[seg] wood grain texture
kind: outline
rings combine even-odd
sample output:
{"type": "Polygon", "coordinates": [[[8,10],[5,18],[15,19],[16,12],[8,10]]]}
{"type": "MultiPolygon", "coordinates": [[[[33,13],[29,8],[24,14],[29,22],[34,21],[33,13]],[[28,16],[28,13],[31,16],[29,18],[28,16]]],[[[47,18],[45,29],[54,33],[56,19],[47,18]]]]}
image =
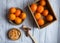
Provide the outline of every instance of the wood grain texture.
{"type": "MultiPolygon", "coordinates": [[[[36,0],[0,0],[0,43],[32,43],[31,39],[28,37],[27,38],[21,28],[22,25],[25,25],[31,28],[31,32],[34,37],[38,40],[38,43],[57,43],[57,38],[58,24],[58,20],[47,27],[46,27],[42,29],[37,29],[35,26],[34,28],[35,24],[29,11],[27,8],[27,5],[30,4],[36,0]],[[25,21],[20,25],[14,26],[16,25],[13,25],[8,22],[7,21],[5,15],[6,17],[7,10],[11,7],[16,7],[20,8],[26,12],[27,13],[27,17],[25,21]],[[8,30],[12,28],[16,28],[20,29],[22,34],[20,39],[15,41],[9,40],[6,35],[8,30]]],[[[57,19],[59,16],[58,17],[59,10],[58,12],[58,7],[57,2],[58,4],[57,0],[53,1],[55,0],[49,0],[55,13],[56,13],[57,19]]]]}
{"type": "Polygon", "coordinates": [[[59,12],[58,1],[56,0],[49,0],[53,9],[53,10],[56,15],[57,19],[58,20],[50,25],[51,26],[46,27],[47,29],[46,30],[46,34],[45,43],[57,43],[57,38],[58,34],[57,36],[58,32],[58,24],[59,12]],[[57,8],[57,9],[56,10],[56,8],[57,8]]]}
{"type": "Polygon", "coordinates": [[[58,21],[58,35],[57,38],[58,36],[57,40],[58,38],[57,43],[60,43],[60,0],[58,0],[58,6],[59,4],[58,8],[59,6],[59,14],[58,18],[59,16],[58,21]]]}

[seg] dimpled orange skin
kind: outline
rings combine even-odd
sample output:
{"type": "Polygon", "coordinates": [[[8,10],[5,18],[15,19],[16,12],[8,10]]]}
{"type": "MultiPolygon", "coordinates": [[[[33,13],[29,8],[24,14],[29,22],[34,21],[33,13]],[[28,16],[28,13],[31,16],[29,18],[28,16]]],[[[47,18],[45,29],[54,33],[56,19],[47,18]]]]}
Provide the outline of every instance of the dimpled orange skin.
{"type": "Polygon", "coordinates": [[[22,21],[22,19],[18,17],[16,17],[15,22],[16,24],[20,24],[22,21]]]}
{"type": "Polygon", "coordinates": [[[44,11],[44,7],[39,5],[37,8],[37,12],[42,13],[44,11]]]}
{"type": "Polygon", "coordinates": [[[33,4],[35,3],[31,4],[31,7],[30,7],[33,13],[34,12],[37,10],[37,4],[33,4]]]}
{"type": "Polygon", "coordinates": [[[17,9],[19,10],[16,10],[15,15],[18,16],[21,14],[21,10],[17,9]]]}
{"type": "Polygon", "coordinates": [[[25,19],[26,17],[26,13],[21,13],[20,17],[21,19],[25,19]]]}
{"type": "Polygon", "coordinates": [[[39,18],[38,23],[40,26],[44,25],[44,20],[42,19],[40,19],[39,18]]]}
{"type": "Polygon", "coordinates": [[[14,14],[10,14],[9,17],[10,20],[15,20],[16,16],[14,14]]]}
{"type": "Polygon", "coordinates": [[[49,10],[44,10],[42,15],[45,16],[47,16],[49,12],[47,11],[49,10]]]}
{"type": "Polygon", "coordinates": [[[46,20],[51,22],[53,20],[53,16],[51,15],[47,15],[46,18],[46,20]]]}
{"type": "Polygon", "coordinates": [[[41,14],[39,13],[35,13],[35,17],[37,20],[41,18],[41,14]]]}
{"type": "Polygon", "coordinates": [[[16,12],[16,8],[12,7],[11,9],[10,7],[10,13],[15,13],[16,12]]]}
{"type": "Polygon", "coordinates": [[[46,4],[45,0],[41,0],[40,3],[40,5],[45,6],[46,4]]]}

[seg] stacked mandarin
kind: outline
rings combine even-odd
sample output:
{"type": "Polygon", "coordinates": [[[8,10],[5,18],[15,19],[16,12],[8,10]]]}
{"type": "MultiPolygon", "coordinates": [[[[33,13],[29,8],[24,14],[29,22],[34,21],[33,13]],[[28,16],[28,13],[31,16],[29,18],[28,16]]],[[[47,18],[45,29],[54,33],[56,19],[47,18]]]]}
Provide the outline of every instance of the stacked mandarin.
{"type": "Polygon", "coordinates": [[[37,3],[32,3],[30,6],[31,11],[35,14],[33,14],[34,16],[34,17],[36,20],[39,26],[43,26],[46,22],[52,22],[53,20],[53,18],[52,13],[51,15],[49,11],[46,7],[46,0],[41,0],[37,3]]]}
{"type": "Polygon", "coordinates": [[[26,13],[21,10],[21,9],[13,7],[12,6],[9,10],[9,14],[8,17],[9,21],[13,22],[15,24],[20,24],[24,21],[26,17],[26,13]]]}

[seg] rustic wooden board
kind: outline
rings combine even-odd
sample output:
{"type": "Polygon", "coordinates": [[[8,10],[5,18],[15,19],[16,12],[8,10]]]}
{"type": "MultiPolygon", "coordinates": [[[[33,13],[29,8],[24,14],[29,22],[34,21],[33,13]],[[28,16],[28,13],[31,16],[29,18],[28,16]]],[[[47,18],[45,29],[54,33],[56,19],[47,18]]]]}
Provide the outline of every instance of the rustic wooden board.
{"type": "MultiPolygon", "coordinates": [[[[34,23],[35,24],[33,20],[31,15],[26,6],[36,0],[0,0],[0,43],[32,43],[32,42],[30,38],[25,36],[24,32],[23,32],[20,27],[23,25],[25,25],[31,28],[32,29],[31,32],[34,37],[36,37],[36,38],[38,41],[38,43],[57,43],[57,35],[58,31],[57,33],[58,29],[58,20],[52,24],[47,27],[46,27],[42,29],[38,29],[34,27],[34,23]],[[7,8],[8,9],[11,7],[18,7],[25,11],[27,14],[27,18],[22,24],[17,26],[13,25],[8,22],[7,21],[5,16],[7,12],[7,8]],[[20,28],[20,29],[22,33],[22,35],[20,39],[16,41],[12,41],[8,39],[6,35],[7,31],[11,28],[15,28],[13,27],[18,28],[20,28]]],[[[59,14],[58,7],[57,2],[58,4],[57,0],[49,0],[52,6],[54,11],[56,13],[57,19],[59,16],[58,12],[59,14]]]]}

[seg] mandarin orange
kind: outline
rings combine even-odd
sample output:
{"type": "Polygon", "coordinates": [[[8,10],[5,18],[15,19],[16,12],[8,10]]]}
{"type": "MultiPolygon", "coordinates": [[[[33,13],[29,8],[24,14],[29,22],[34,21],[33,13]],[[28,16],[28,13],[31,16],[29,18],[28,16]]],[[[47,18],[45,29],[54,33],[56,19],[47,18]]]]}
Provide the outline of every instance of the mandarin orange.
{"type": "Polygon", "coordinates": [[[44,7],[40,5],[37,7],[37,12],[42,13],[44,11],[44,7]]]}
{"type": "Polygon", "coordinates": [[[26,17],[26,13],[21,13],[20,17],[21,19],[25,19],[26,17]]]}
{"type": "Polygon", "coordinates": [[[15,13],[16,12],[16,8],[15,7],[11,7],[13,8],[10,8],[10,13],[15,13]]]}
{"type": "Polygon", "coordinates": [[[21,14],[21,10],[17,9],[19,10],[16,10],[15,15],[18,16],[21,14]]]}
{"type": "Polygon", "coordinates": [[[44,25],[44,20],[42,19],[40,19],[39,18],[38,23],[40,26],[44,25]]]}
{"type": "Polygon", "coordinates": [[[53,16],[51,15],[47,15],[46,18],[47,21],[52,21],[53,20],[53,16]]]}
{"type": "Polygon", "coordinates": [[[10,14],[9,17],[10,20],[15,20],[16,16],[14,14],[10,14]]]}
{"type": "Polygon", "coordinates": [[[45,0],[41,0],[40,3],[40,5],[45,6],[46,4],[45,0]]]}
{"type": "Polygon", "coordinates": [[[47,11],[49,10],[44,10],[42,15],[45,16],[47,16],[49,12],[47,11]]]}
{"type": "Polygon", "coordinates": [[[37,4],[33,4],[35,3],[31,4],[31,7],[30,7],[33,13],[34,12],[37,10],[37,4]]]}
{"type": "Polygon", "coordinates": [[[22,19],[18,17],[16,17],[15,22],[16,24],[20,24],[22,21],[22,19]]]}
{"type": "Polygon", "coordinates": [[[35,17],[37,20],[41,18],[41,14],[39,13],[35,13],[35,17]]]}

